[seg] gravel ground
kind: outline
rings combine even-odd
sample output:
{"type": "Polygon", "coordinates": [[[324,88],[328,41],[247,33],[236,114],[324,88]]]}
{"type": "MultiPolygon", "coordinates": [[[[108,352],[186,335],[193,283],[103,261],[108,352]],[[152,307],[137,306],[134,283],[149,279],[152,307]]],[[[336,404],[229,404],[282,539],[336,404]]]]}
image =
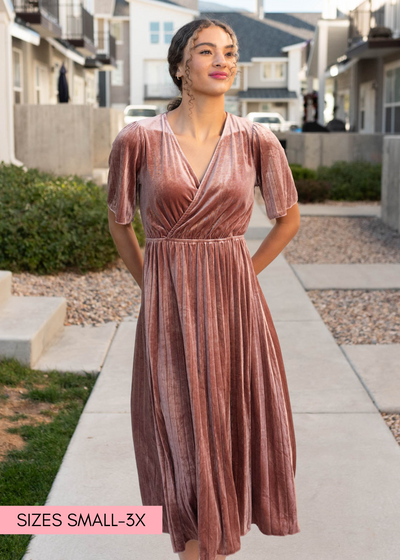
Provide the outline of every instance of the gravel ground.
{"type": "Polygon", "coordinates": [[[67,311],[64,326],[77,325],[92,325],[96,326],[102,323],[113,321],[120,322],[124,317],[132,315],[136,318],[140,309],[141,290],[122,260],[119,256],[117,262],[101,272],[92,272],[85,274],[80,274],[67,272],[56,275],[49,275],[39,276],[27,273],[12,273],[12,296],[61,296],[67,299],[67,311]]]}
{"type": "Polygon", "coordinates": [[[387,226],[377,217],[332,217],[328,216],[318,217],[302,216],[300,229],[297,234],[283,251],[283,255],[290,264],[351,264],[400,263],[400,234],[387,226]]]}

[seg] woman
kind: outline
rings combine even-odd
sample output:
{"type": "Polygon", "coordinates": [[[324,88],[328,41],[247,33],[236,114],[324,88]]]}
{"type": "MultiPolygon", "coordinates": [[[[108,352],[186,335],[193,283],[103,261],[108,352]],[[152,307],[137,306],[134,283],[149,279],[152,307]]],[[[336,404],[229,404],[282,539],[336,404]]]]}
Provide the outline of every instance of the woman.
{"type": "Polygon", "coordinates": [[[300,228],[295,184],[282,147],[273,133],[261,125],[224,111],[224,96],[234,80],[238,55],[237,37],[228,25],[217,20],[197,19],[180,28],[172,39],[168,56],[171,77],[182,93],[162,114],[127,125],[115,138],[110,156],[108,205],[110,230],[119,252],[143,292],[135,340],[131,404],[133,439],[143,505],[163,505],[163,532],[170,534],[173,549],[181,560],[220,560],[240,549],[240,536],[246,534],[254,522],[267,536],[299,533],[294,479],[296,464],[295,434],[283,361],[277,335],[256,275],[275,259],[300,228]],[[252,258],[244,238],[252,212],[255,184],[261,188],[269,218],[276,218],[276,224],[252,258]],[[144,263],[131,223],[135,212],[137,193],[146,237],[144,263]]]}

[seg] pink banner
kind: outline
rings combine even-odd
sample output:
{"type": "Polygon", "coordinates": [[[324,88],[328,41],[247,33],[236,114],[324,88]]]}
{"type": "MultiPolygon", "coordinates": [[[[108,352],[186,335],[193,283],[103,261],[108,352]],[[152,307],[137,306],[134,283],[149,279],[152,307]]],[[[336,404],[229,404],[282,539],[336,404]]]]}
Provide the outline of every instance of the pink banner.
{"type": "Polygon", "coordinates": [[[133,534],[162,534],[162,506],[0,506],[0,534],[133,534]]]}

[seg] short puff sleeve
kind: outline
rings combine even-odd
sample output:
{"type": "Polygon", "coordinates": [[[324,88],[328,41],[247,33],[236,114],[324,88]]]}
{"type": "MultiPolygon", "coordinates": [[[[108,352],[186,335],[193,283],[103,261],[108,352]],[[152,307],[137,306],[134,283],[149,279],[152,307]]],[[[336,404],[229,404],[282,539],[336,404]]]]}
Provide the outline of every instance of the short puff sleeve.
{"type": "Polygon", "coordinates": [[[271,130],[256,121],[253,125],[253,134],[254,150],[256,166],[256,183],[260,188],[263,197],[268,218],[273,219],[286,215],[288,209],[292,207],[298,200],[298,194],[290,167],[284,149],[276,136],[271,130]]]}
{"type": "Polygon", "coordinates": [[[109,158],[108,189],[107,203],[109,208],[115,213],[115,221],[120,224],[128,224],[133,221],[136,207],[138,176],[140,168],[141,156],[143,148],[141,133],[141,127],[138,120],[127,125],[118,133],[113,142],[109,158]]]}

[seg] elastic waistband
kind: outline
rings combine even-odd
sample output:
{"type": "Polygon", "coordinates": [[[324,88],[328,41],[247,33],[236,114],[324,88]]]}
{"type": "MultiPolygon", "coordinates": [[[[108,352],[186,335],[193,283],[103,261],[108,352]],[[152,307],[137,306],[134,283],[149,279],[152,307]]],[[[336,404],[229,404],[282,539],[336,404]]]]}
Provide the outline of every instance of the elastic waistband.
{"type": "Polygon", "coordinates": [[[163,241],[182,242],[189,243],[187,242],[194,243],[200,242],[215,243],[222,242],[232,240],[237,240],[244,239],[244,234],[222,238],[177,238],[169,237],[151,238],[147,237],[145,241],[154,241],[158,242],[163,241]]]}

